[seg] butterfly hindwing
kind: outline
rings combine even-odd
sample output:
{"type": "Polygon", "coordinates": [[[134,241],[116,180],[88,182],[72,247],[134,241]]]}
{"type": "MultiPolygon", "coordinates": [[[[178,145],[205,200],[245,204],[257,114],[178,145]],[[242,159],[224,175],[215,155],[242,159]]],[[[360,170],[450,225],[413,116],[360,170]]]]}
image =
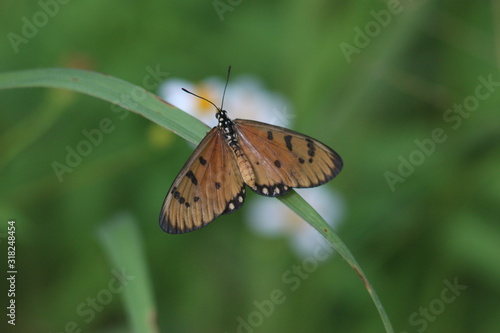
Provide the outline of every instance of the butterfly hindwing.
{"type": "Polygon", "coordinates": [[[306,188],[318,186],[327,182],[335,177],[342,168],[342,161],[339,155],[327,146],[318,141],[300,133],[281,127],[250,120],[236,119],[233,124],[237,135],[239,145],[251,164],[255,175],[255,186],[253,190],[260,194],[268,196],[277,196],[286,193],[292,188],[306,188]]]}
{"type": "Polygon", "coordinates": [[[221,131],[216,126],[206,136],[195,150],[178,175],[167,194],[160,215],[160,225],[165,232],[172,233],[181,233],[191,231],[203,227],[220,215],[229,213],[239,208],[243,203],[245,195],[244,184],[231,149],[227,144],[221,131]]]}

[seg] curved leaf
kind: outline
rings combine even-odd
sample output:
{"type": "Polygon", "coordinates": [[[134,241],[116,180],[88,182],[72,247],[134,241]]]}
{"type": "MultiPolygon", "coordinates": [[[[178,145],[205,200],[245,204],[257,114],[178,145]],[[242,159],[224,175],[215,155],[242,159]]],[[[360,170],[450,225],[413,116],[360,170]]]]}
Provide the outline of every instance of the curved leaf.
{"type": "MultiPolygon", "coordinates": [[[[72,90],[96,97],[105,100],[141,115],[170,130],[194,144],[198,144],[206,134],[208,127],[197,119],[177,109],[157,96],[142,88],[116,78],[93,72],[81,70],[52,68],[3,73],[0,77],[0,89],[27,87],[48,87],[72,90]]],[[[294,190],[286,195],[277,198],[310,224],[324,237],[329,241],[336,250],[349,264],[362,280],[377,308],[387,332],[393,332],[390,321],[374,289],[353,256],[340,238],[311,206],[301,197],[294,190]]]]}

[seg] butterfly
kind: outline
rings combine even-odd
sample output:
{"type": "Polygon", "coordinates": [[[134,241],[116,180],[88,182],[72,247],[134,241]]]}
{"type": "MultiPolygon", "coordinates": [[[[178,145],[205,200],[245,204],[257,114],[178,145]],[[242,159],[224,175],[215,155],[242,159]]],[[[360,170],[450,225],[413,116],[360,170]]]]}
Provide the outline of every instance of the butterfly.
{"type": "Polygon", "coordinates": [[[230,120],[223,108],[227,80],[220,109],[210,101],[184,89],[183,90],[212,104],[217,110],[215,114],[219,124],[209,131],[182,168],[168,191],[160,213],[160,226],[165,232],[174,234],[189,232],[203,227],[221,215],[233,212],[243,205],[247,186],[258,194],[271,197],[284,195],[293,188],[308,188],[318,186],[331,180],[341,171],[343,164],[341,157],[326,145],[306,135],[281,127],[251,120],[240,119],[230,120]]]}

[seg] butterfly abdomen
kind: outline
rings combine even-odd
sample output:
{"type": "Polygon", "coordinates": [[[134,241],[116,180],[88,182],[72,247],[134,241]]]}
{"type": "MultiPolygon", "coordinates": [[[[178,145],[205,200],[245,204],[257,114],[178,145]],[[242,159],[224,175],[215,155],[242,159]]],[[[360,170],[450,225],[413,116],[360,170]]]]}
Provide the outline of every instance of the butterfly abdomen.
{"type": "Polygon", "coordinates": [[[242,151],[240,147],[237,144],[232,147],[235,154],[239,170],[245,183],[254,190],[256,189],[255,182],[255,174],[251,165],[248,159],[242,151]]]}

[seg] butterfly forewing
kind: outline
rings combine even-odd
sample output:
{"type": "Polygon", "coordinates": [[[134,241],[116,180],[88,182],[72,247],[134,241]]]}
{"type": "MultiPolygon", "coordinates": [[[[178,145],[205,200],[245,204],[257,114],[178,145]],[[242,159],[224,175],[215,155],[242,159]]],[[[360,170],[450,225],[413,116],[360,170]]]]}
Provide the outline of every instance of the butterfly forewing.
{"type": "Polygon", "coordinates": [[[231,148],[227,144],[220,130],[216,126],[206,136],[191,156],[173,183],[165,199],[160,215],[160,224],[163,230],[169,233],[181,233],[191,231],[203,227],[220,215],[232,212],[242,205],[245,195],[244,184],[231,148]]]}
{"type": "Polygon", "coordinates": [[[250,120],[236,119],[233,125],[237,134],[239,145],[251,164],[255,175],[255,186],[253,190],[260,194],[271,196],[277,196],[288,192],[292,188],[305,188],[314,187],[325,183],[334,178],[342,168],[342,161],[339,155],[327,146],[318,141],[307,136],[285,128],[250,120]]]}

